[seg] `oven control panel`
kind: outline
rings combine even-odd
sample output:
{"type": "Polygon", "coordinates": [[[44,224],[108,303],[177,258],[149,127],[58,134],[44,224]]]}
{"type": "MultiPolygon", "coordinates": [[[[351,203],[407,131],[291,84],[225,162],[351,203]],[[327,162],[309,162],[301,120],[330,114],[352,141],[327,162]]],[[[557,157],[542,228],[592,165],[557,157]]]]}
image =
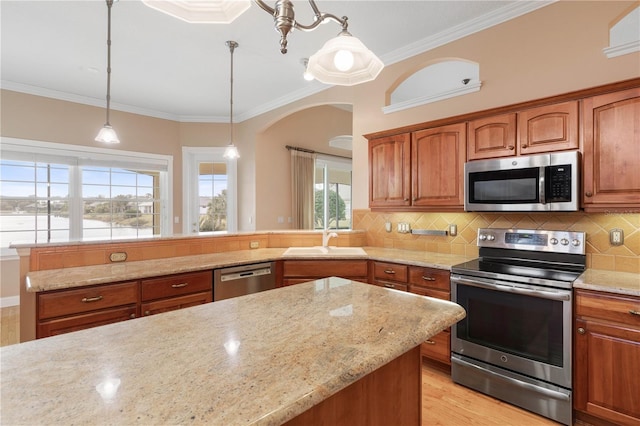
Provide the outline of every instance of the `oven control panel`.
{"type": "Polygon", "coordinates": [[[542,230],[526,230],[507,228],[478,228],[477,243],[478,247],[484,247],[503,248],[536,251],[545,251],[561,253],[580,254],[585,254],[585,242],[586,236],[584,232],[572,231],[542,230]]]}

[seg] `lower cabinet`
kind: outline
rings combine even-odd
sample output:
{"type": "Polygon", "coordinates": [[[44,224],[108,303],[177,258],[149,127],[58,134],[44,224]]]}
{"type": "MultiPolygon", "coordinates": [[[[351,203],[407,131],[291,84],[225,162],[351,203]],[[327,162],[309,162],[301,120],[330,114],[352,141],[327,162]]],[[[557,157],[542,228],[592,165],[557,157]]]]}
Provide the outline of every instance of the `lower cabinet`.
{"type": "MultiPolygon", "coordinates": [[[[372,261],[372,271],[371,284],[413,293],[445,300],[450,300],[450,275],[449,271],[426,267],[410,266],[402,264],[376,261],[372,261]]],[[[446,329],[421,345],[421,355],[445,364],[450,365],[450,329],[446,329]]]]}
{"type": "Polygon", "coordinates": [[[640,298],[581,290],[575,290],[574,366],[574,406],[577,418],[583,418],[587,421],[593,421],[591,417],[618,425],[640,425],[640,336],[640,298]]]}
{"type": "Polygon", "coordinates": [[[139,280],[37,293],[37,317],[36,338],[41,338],[137,318],[141,315],[149,315],[211,302],[212,298],[212,271],[203,271],[139,280]]]}
{"type": "Polygon", "coordinates": [[[355,260],[337,260],[333,259],[321,260],[299,260],[294,259],[283,261],[282,270],[283,277],[282,282],[283,286],[293,285],[330,276],[335,276],[356,281],[367,282],[368,276],[368,260],[361,259],[355,260]]]}

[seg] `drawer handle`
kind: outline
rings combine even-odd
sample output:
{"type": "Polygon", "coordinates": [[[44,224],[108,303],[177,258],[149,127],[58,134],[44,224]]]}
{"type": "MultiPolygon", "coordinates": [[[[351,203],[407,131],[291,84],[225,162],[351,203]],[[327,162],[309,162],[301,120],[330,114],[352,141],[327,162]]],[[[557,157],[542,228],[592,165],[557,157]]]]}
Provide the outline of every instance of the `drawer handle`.
{"type": "Polygon", "coordinates": [[[423,343],[426,343],[430,345],[435,345],[436,343],[435,341],[431,340],[427,340],[423,343]]]}
{"type": "Polygon", "coordinates": [[[172,284],[171,287],[174,288],[182,288],[187,286],[189,284],[185,282],[185,283],[176,284],[172,284]]]}
{"type": "Polygon", "coordinates": [[[397,273],[393,270],[384,270],[384,273],[389,274],[394,274],[397,273]]]}
{"type": "Polygon", "coordinates": [[[630,310],[629,313],[636,316],[640,316],[640,311],[630,310]]]}
{"type": "Polygon", "coordinates": [[[386,283],[385,282],[384,287],[389,288],[395,289],[395,285],[394,284],[390,284],[386,283]]]}
{"type": "Polygon", "coordinates": [[[432,277],[422,276],[422,279],[426,281],[435,281],[436,279],[432,277]]]}
{"type": "Polygon", "coordinates": [[[100,296],[92,297],[86,297],[82,299],[82,302],[85,303],[97,302],[103,299],[103,297],[101,294],[100,296]]]}

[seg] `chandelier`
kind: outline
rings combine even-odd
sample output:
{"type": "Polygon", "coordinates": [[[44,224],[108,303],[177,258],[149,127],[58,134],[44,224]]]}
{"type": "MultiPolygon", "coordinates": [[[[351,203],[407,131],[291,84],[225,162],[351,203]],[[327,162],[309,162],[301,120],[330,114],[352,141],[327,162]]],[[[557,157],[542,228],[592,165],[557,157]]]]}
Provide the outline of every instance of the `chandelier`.
{"type": "MultiPolygon", "coordinates": [[[[330,21],[338,23],[342,28],[337,36],[327,41],[324,46],[308,59],[307,70],[315,79],[326,84],[350,86],[374,80],[384,67],[383,62],[357,38],[351,35],[348,30],[348,16],[339,17],[333,14],[321,12],[314,0],[308,0],[314,15],[313,20],[308,26],[296,21],[293,1],[289,0],[276,0],[273,8],[263,0],[253,0],[261,9],[273,16],[275,29],[280,35],[280,52],[287,54],[288,36],[293,29],[308,32],[316,29],[320,24],[330,21]]],[[[247,10],[250,5],[250,0],[210,0],[206,1],[186,0],[141,0],[148,6],[188,22],[199,22],[230,23],[247,10]]]]}
{"type": "Polygon", "coordinates": [[[106,0],[107,10],[107,78],[106,109],[106,122],[99,132],[95,139],[96,142],[109,143],[121,143],[115,131],[110,124],[110,91],[111,69],[111,9],[113,5],[113,0],[106,0]]]}

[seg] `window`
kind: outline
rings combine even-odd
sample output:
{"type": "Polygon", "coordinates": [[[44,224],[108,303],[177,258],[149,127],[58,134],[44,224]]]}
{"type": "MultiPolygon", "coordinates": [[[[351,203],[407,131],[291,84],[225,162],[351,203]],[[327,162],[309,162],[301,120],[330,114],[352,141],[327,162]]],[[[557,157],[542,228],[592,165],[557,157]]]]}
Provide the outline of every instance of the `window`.
{"type": "Polygon", "coordinates": [[[147,237],[155,235],[167,235],[171,233],[167,209],[170,204],[169,180],[172,157],[49,143],[3,138],[0,156],[0,248],[5,255],[11,242],[41,243],[96,239],[102,240],[147,237]]]}
{"type": "Polygon", "coordinates": [[[183,147],[183,177],[184,217],[183,232],[188,233],[221,232],[237,232],[236,207],[236,160],[228,160],[223,157],[225,148],[209,148],[183,147]]]}
{"type": "Polygon", "coordinates": [[[319,154],[316,160],[315,172],[315,215],[314,225],[315,229],[351,229],[352,180],[352,168],[350,159],[323,155],[319,154]]]}

